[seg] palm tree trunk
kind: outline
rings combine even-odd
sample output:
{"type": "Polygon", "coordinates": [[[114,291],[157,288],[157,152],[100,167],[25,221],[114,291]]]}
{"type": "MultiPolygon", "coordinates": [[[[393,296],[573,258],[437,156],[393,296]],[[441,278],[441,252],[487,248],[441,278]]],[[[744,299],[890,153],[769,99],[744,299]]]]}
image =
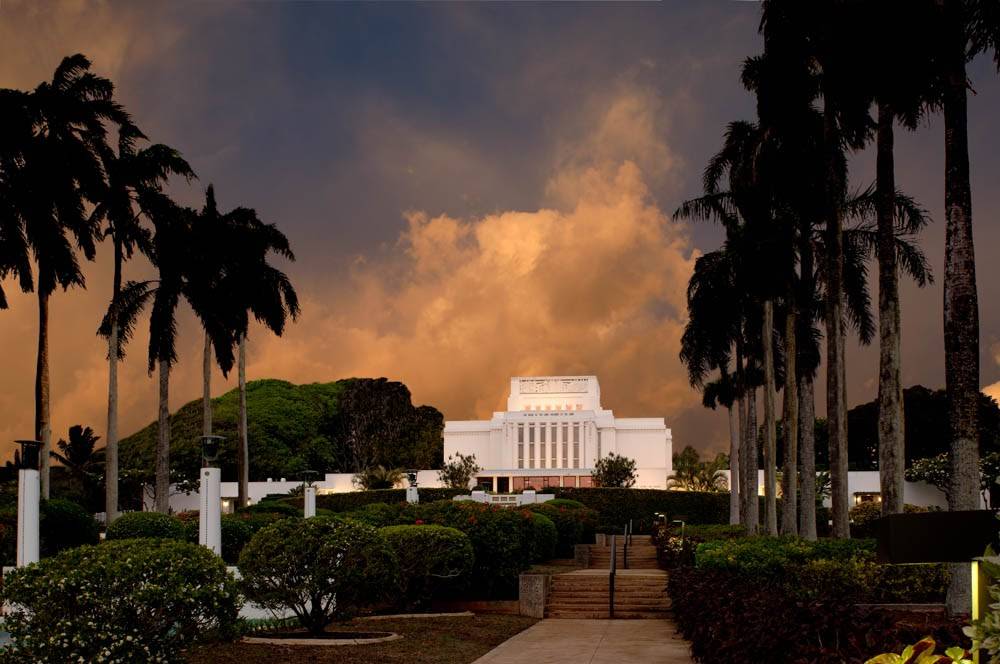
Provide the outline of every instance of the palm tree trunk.
{"type": "Polygon", "coordinates": [[[121,288],[123,255],[120,243],[115,239],[114,248],[114,269],[111,326],[108,343],[109,378],[107,426],[105,454],[105,524],[110,525],[118,516],[118,349],[119,329],[116,310],[120,295],[121,288]]]}
{"type": "Polygon", "coordinates": [[[747,444],[745,454],[742,455],[742,465],[745,469],[747,481],[746,488],[748,511],[747,532],[752,535],[759,532],[760,521],[759,516],[759,485],[758,438],[756,404],[756,388],[751,387],[747,401],[747,444]]]}
{"type": "Polygon", "coordinates": [[[239,345],[238,369],[239,391],[239,417],[238,421],[239,435],[239,446],[237,463],[238,479],[238,503],[240,507],[246,507],[248,503],[248,470],[249,466],[248,455],[247,413],[246,394],[246,376],[245,372],[246,356],[246,334],[240,336],[239,345]]]}
{"type": "Polygon", "coordinates": [[[751,522],[751,510],[750,497],[748,492],[749,480],[747,473],[749,465],[746,461],[749,443],[748,422],[748,409],[747,394],[745,390],[745,380],[742,342],[738,339],[736,343],[736,366],[737,412],[739,443],[739,463],[734,481],[738,487],[738,491],[740,503],[740,522],[749,529],[751,522]]]}
{"type": "Polygon", "coordinates": [[[773,328],[774,322],[773,301],[769,299],[763,303],[764,319],[762,331],[762,344],[765,382],[764,394],[765,446],[764,452],[765,460],[765,521],[768,535],[778,535],[776,491],[776,422],[775,407],[776,397],[773,343],[773,328]]]}
{"type": "Polygon", "coordinates": [[[827,290],[825,315],[827,354],[827,413],[829,432],[829,445],[833,530],[833,537],[846,538],[850,536],[849,526],[848,465],[847,443],[845,338],[843,314],[843,240],[840,198],[842,187],[836,163],[839,140],[830,100],[828,95],[824,102],[824,133],[827,157],[826,209],[827,215],[826,239],[827,247],[827,290]]]}
{"type": "Polygon", "coordinates": [[[39,283],[38,294],[39,322],[35,393],[35,436],[42,443],[40,454],[40,494],[43,499],[48,499],[50,495],[50,467],[51,433],[50,395],[48,334],[49,322],[49,301],[50,293],[39,283]]]}
{"type": "Polygon", "coordinates": [[[802,375],[798,381],[800,413],[799,432],[801,468],[801,487],[799,535],[805,539],[815,541],[817,537],[816,508],[815,432],[815,399],[812,375],[802,375]]]}
{"type": "Polygon", "coordinates": [[[901,377],[901,339],[899,290],[895,240],[895,203],[893,114],[887,104],[880,104],[878,110],[877,149],[877,217],[879,288],[879,331],[880,335],[879,402],[878,434],[881,507],[883,515],[903,512],[903,496],[905,459],[903,397],[901,377]]]}
{"type": "Polygon", "coordinates": [[[211,381],[212,357],[211,338],[206,330],[204,341],[203,366],[203,436],[208,436],[212,435],[213,427],[213,411],[211,401],[211,381]]]}
{"type": "Polygon", "coordinates": [[[730,440],[729,465],[730,471],[730,524],[735,525],[741,523],[740,504],[740,482],[739,459],[740,441],[732,404],[727,408],[730,440]]]}
{"type": "MultiPolygon", "coordinates": [[[[965,65],[965,37],[961,3],[956,0],[945,1],[949,72],[944,102],[945,138],[945,188],[946,236],[944,282],[944,329],[946,385],[950,431],[950,480],[948,504],[950,510],[978,509],[978,430],[977,413],[979,397],[979,316],[976,283],[967,127],[967,79],[965,65]]],[[[953,613],[968,611],[971,599],[971,581],[967,566],[953,566],[947,599],[948,610],[953,613]]]]}
{"type": "Polygon", "coordinates": [[[159,397],[158,420],[158,436],[155,457],[155,487],[154,508],[156,512],[169,513],[170,465],[169,461],[170,443],[169,381],[170,366],[167,362],[159,361],[159,397]]]}
{"type": "Polygon", "coordinates": [[[784,467],[782,477],[783,506],[781,533],[793,535],[798,533],[797,497],[798,481],[798,441],[799,411],[796,374],[796,357],[797,349],[796,338],[797,330],[794,282],[790,279],[786,306],[784,355],[785,359],[784,403],[784,467]]]}

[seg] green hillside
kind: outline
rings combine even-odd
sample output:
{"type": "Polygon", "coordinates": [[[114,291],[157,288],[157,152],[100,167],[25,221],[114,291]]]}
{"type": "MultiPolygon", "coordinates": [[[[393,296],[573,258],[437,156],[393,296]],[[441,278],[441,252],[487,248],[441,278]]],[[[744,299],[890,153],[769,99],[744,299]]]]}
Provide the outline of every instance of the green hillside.
{"type": "MultiPolygon", "coordinates": [[[[295,478],[305,469],[327,472],[356,472],[366,466],[379,464],[396,467],[435,467],[441,464],[443,416],[430,406],[413,407],[406,385],[384,379],[351,378],[329,383],[298,385],[272,378],[247,383],[248,435],[251,480],[295,478]]],[[[200,438],[202,431],[202,404],[200,399],[189,402],[171,415],[171,468],[178,478],[195,479],[200,465],[200,438]]],[[[213,399],[213,433],[226,437],[219,457],[224,480],[235,480],[238,403],[238,389],[213,399]]],[[[143,478],[152,478],[157,426],[155,422],[121,441],[121,468],[143,478]]]]}

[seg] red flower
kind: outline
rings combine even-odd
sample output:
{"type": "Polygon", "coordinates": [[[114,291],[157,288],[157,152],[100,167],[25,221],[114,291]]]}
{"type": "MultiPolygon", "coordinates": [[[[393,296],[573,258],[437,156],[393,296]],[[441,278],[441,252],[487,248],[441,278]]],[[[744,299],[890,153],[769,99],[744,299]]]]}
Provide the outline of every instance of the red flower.
{"type": "Polygon", "coordinates": [[[425,522],[421,519],[417,519],[415,522],[415,525],[424,525],[425,522]]]}

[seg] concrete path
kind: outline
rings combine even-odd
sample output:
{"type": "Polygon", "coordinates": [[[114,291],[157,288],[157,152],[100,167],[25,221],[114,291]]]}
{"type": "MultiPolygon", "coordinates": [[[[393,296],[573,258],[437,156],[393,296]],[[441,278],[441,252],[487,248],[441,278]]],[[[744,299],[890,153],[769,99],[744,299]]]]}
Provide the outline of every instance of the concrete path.
{"type": "Polygon", "coordinates": [[[604,620],[546,619],[504,642],[472,664],[692,664],[688,645],[676,632],[671,620],[604,620]]]}

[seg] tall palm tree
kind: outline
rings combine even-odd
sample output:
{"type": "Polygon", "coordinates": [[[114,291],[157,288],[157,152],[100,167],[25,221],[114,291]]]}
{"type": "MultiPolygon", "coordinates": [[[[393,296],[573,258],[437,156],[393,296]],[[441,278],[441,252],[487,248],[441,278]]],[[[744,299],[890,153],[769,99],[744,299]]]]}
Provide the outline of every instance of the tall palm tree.
{"type": "MultiPolygon", "coordinates": [[[[28,94],[5,90],[5,103],[20,110],[12,115],[30,122],[29,136],[21,135],[17,158],[5,160],[6,199],[3,205],[6,221],[2,223],[5,239],[14,241],[4,252],[30,252],[37,266],[37,285],[25,271],[24,255],[6,255],[0,270],[17,271],[22,289],[35,289],[37,295],[39,328],[35,391],[35,435],[42,442],[41,461],[41,494],[48,498],[51,433],[48,331],[50,298],[57,287],[85,286],[75,249],[79,249],[89,261],[95,256],[96,224],[84,213],[84,201],[96,199],[103,186],[104,174],[99,154],[106,141],[106,123],[123,125],[129,118],[113,99],[113,83],[88,71],[91,63],[82,54],[63,58],[50,81],[42,83],[28,94]]],[[[15,124],[15,130],[24,128],[24,124],[15,124]]]]}
{"type": "Polygon", "coordinates": [[[190,180],[195,174],[177,150],[158,143],[138,150],[136,142],[147,139],[136,126],[129,124],[120,128],[117,154],[111,149],[103,150],[101,157],[107,176],[107,186],[102,191],[91,218],[98,222],[107,221],[104,236],[112,241],[114,265],[111,301],[104,326],[98,332],[108,340],[109,379],[105,482],[106,488],[105,498],[107,523],[111,523],[118,515],[118,363],[124,356],[131,329],[121,331],[115,312],[121,294],[124,264],[135,252],[150,253],[151,234],[141,221],[157,211],[172,209],[164,201],[163,186],[170,175],[180,175],[190,180]]]}
{"type": "Polygon", "coordinates": [[[726,408],[729,431],[730,445],[728,459],[729,463],[730,519],[730,525],[738,525],[740,521],[739,459],[740,447],[739,427],[734,416],[733,408],[736,402],[736,387],[732,377],[723,367],[718,379],[705,385],[703,389],[703,405],[714,410],[718,404],[726,408]]]}
{"type": "Polygon", "coordinates": [[[239,446],[237,458],[238,480],[238,502],[242,507],[248,503],[249,463],[246,393],[246,346],[250,319],[250,315],[278,336],[282,335],[288,319],[296,319],[300,311],[297,295],[287,275],[267,262],[269,255],[274,254],[293,262],[294,256],[286,237],[275,225],[262,222],[252,208],[236,208],[224,216],[227,238],[224,263],[226,268],[220,290],[227,303],[225,317],[233,326],[238,344],[239,414],[238,418],[239,446]]]}
{"type": "MultiPolygon", "coordinates": [[[[940,33],[936,41],[944,120],[946,242],[944,276],[944,321],[946,385],[951,436],[949,510],[975,509],[978,505],[978,430],[977,413],[979,393],[979,316],[974,253],[967,117],[967,91],[969,87],[966,64],[973,56],[992,50],[995,64],[1000,68],[1000,9],[992,0],[936,0],[940,33]]],[[[967,572],[952,574],[947,600],[948,608],[953,612],[967,610],[971,587],[967,572]]]]}
{"type": "Polygon", "coordinates": [[[216,356],[225,373],[232,367],[235,338],[229,322],[225,317],[221,291],[215,291],[214,298],[191,283],[190,271],[204,256],[195,251],[191,227],[195,211],[178,207],[165,197],[158,200],[150,214],[154,227],[150,258],[158,273],[158,280],[128,281],[123,288],[116,306],[105,317],[102,327],[110,327],[110,316],[116,317],[123,332],[132,330],[145,305],[151,304],[149,327],[148,370],[151,375],[157,369],[159,383],[158,432],[155,457],[154,510],[165,513],[169,511],[170,463],[169,378],[171,366],[176,362],[177,308],[182,298],[187,301],[211,337],[216,356]]]}

